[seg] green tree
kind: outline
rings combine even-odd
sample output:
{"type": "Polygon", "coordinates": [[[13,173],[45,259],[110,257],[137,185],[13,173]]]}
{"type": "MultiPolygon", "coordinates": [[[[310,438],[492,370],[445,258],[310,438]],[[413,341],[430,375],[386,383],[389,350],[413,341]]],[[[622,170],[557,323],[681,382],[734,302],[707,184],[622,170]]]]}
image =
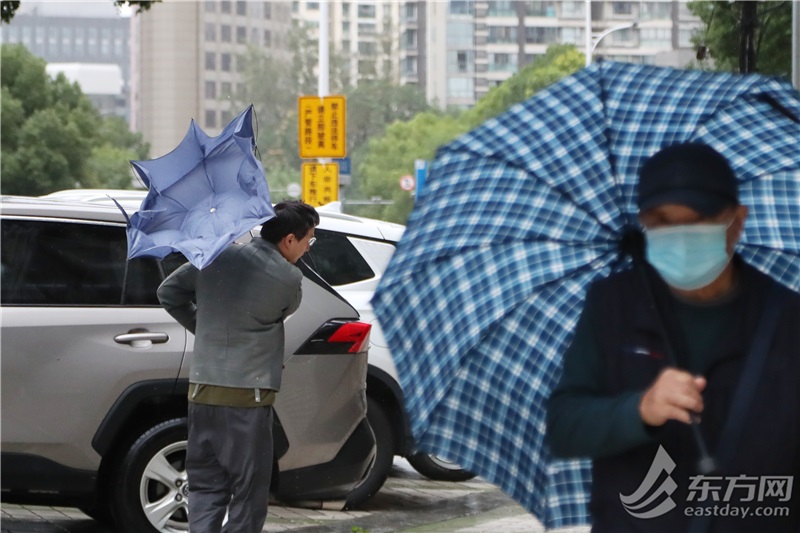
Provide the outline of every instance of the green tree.
{"type": "Polygon", "coordinates": [[[359,215],[401,223],[405,223],[413,207],[413,198],[410,193],[402,190],[399,183],[401,177],[405,175],[414,175],[414,159],[431,160],[438,148],[468,130],[466,123],[454,114],[444,115],[433,112],[423,112],[404,122],[396,122],[388,126],[384,135],[369,142],[367,152],[357,168],[360,194],[367,198],[379,196],[395,203],[387,205],[348,206],[348,210],[359,215]]]}
{"type": "Polygon", "coordinates": [[[722,71],[740,71],[740,61],[742,54],[748,51],[742,49],[743,32],[747,32],[749,26],[748,22],[747,5],[754,10],[753,33],[755,72],[789,77],[791,73],[791,1],[763,2],[694,1],[688,3],[689,10],[699,17],[705,24],[704,30],[693,38],[693,42],[703,51],[707,50],[714,63],[714,69],[722,71]]]}
{"type": "Polygon", "coordinates": [[[484,97],[479,100],[473,108],[465,112],[465,119],[470,126],[474,127],[488,119],[498,115],[513,105],[527,99],[540,90],[584,67],[585,63],[585,57],[573,44],[558,44],[549,46],[544,56],[538,58],[518,72],[499,86],[492,89],[484,97]]]}
{"type": "Polygon", "coordinates": [[[584,56],[572,45],[554,45],[549,47],[547,53],[492,90],[471,109],[458,115],[424,112],[405,122],[396,122],[388,127],[384,136],[372,139],[367,145],[363,159],[359,159],[354,180],[358,180],[358,191],[361,197],[368,198],[376,196],[395,201],[392,205],[347,206],[347,210],[360,215],[404,223],[413,208],[413,196],[399,188],[399,180],[405,174],[414,174],[414,161],[418,159],[431,160],[438,148],[485,121],[505,111],[514,104],[524,101],[540,90],[580,69],[584,64],[584,56]]]}
{"type": "Polygon", "coordinates": [[[82,187],[109,187],[130,186],[130,173],[127,160],[146,158],[148,149],[142,142],[141,136],[127,131],[127,125],[119,118],[102,119],[76,83],[72,84],[61,74],[52,80],[45,72],[45,62],[20,45],[3,45],[0,84],[2,91],[2,124],[0,144],[0,171],[2,175],[2,191],[6,194],[39,195],[65,188],[82,187]]]}

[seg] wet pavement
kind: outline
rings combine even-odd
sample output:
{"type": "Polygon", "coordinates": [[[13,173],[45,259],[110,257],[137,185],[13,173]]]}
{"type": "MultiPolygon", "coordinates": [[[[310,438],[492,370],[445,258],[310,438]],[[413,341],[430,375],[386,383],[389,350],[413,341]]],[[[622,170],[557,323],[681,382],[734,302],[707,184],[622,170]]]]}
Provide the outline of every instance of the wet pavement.
{"type": "MultiPolygon", "coordinates": [[[[340,511],[341,505],[330,504],[330,509],[308,509],[271,505],[263,532],[323,533],[327,532],[370,533],[528,533],[545,531],[542,525],[511,499],[492,485],[480,479],[457,483],[431,481],[414,471],[406,461],[396,458],[392,473],[380,492],[357,511],[340,511]]],[[[112,529],[91,519],[77,509],[3,504],[0,508],[1,513],[0,528],[1,533],[115,533],[112,529]]],[[[562,533],[588,533],[589,527],[556,530],[562,533]]]]}

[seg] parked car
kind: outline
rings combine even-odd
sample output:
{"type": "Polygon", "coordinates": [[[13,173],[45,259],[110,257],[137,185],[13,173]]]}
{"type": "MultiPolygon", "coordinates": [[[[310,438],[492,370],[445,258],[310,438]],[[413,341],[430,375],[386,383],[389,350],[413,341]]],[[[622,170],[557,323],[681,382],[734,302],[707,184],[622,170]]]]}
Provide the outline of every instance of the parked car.
{"type": "MultiPolygon", "coordinates": [[[[124,218],[116,206],[76,199],[1,197],[0,310],[2,325],[2,496],[5,501],[58,503],[78,506],[92,516],[115,523],[114,530],[131,533],[187,531],[185,455],[188,370],[194,339],[157,304],[156,289],[164,277],[184,260],[179,254],[166,259],[138,258],[128,261],[124,218]]],[[[276,500],[301,504],[331,500],[360,504],[355,490],[367,477],[376,456],[375,439],[367,421],[366,379],[370,324],[359,321],[358,312],[314,272],[304,267],[302,306],[286,322],[285,367],[282,388],[275,405],[275,465],[272,486],[276,500]]]]}
{"type": "Polygon", "coordinates": [[[370,337],[369,366],[367,381],[368,419],[375,434],[377,445],[376,463],[365,482],[356,489],[352,495],[360,499],[370,496],[379,490],[391,470],[394,455],[404,456],[418,472],[432,479],[446,481],[465,481],[476,476],[455,463],[443,457],[416,452],[396,368],[390,351],[370,303],[373,294],[405,229],[402,225],[342,214],[339,202],[318,208],[322,220],[315,233],[317,240],[314,246],[303,259],[358,310],[362,320],[373,325],[370,337]]]}
{"type": "MultiPolygon", "coordinates": [[[[362,321],[371,323],[368,373],[367,377],[368,419],[376,438],[377,450],[375,464],[367,477],[348,497],[348,507],[354,507],[378,492],[390,472],[395,455],[405,457],[418,472],[432,479],[446,481],[462,481],[474,478],[473,474],[445,458],[417,452],[404,407],[402,390],[392,356],[370,303],[373,294],[405,229],[402,225],[343,214],[339,201],[319,208],[321,222],[315,233],[318,242],[301,261],[308,265],[340,293],[359,313],[362,321]]],[[[81,193],[69,190],[52,193],[47,198],[78,197],[89,203],[110,203],[109,194],[120,200],[126,208],[136,209],[147,191],[126,191],[86,190],[81,193]]]]}

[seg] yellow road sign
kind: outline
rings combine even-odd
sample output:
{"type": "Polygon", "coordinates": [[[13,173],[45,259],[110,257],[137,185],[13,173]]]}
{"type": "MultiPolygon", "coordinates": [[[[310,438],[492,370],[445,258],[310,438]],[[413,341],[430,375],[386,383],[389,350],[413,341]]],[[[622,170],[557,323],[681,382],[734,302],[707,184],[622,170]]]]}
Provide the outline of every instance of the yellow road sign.
{"type": "Polygon", "coordinates": [[[344,96],[336,95],[321,98],[317,96],[302,96],[298,98],[298,117],[299,157],[304,158],[343,158],[346,154],[346,100],[344,96]]]}
{"type": "Polygon", "coordinates": [[[315,207],[321,206],[338,200],[339,182],[339,171],[338,164],[332,163],[327,164],[313,163],[302,163],[302,198],[304,202],[315,207]]]}

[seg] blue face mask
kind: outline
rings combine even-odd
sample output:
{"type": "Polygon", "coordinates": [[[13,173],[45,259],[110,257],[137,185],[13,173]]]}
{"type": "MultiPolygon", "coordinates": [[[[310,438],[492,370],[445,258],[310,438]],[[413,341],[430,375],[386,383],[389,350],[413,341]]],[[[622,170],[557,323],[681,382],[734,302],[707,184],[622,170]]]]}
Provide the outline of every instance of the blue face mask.
{"type": "Polygon", "coordinates": [[[647,241],[647,260],[670,286],[683,290],[695,290],[706,286],[718,278],[728,264],[731,258],[726,249],[726,235],[729,224],[697,224],[672,226],[645,230],[647,241]]]}

